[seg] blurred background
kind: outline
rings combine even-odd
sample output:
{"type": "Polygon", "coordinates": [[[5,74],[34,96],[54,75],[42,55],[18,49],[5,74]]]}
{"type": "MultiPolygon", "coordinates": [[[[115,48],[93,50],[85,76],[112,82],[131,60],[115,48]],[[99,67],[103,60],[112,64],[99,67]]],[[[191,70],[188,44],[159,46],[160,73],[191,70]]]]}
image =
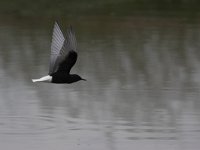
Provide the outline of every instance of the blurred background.
{"type": "Polygon", "coordinates": [[[153,15],[159,16],[162,15],[174,15],[175,11],[179,16],[197,16],[199,13],[199,8],[198,6],[200,2],[197,0],[150,0],[152,1],[146,0],[104,0],[100,1],[96,0],[88,0],[84,1],[78,0],[59,0],[55,1],[51,0],[38,0],[34,1],[26,0],[11,1],[1,0],[0,5],[0,10],[1,14],[11,15],[24,16],[42,16],[46,17],[59,16],[72,16],[76,17],[81,16],[95,15],[118,16],[129,16],[138,14],[153,15]]]}
{"type": "Polygon", "coordinates": [[[100,0],[59,0],[55,1],[49,0],[37,0],[33,1],[21,0],[0,0],[0,144],[2,149],[7,150],[19,149],[24,150],[95,150],[131,150],[135,149],[146,150],[198,150],[200,146],[200,52],[200,16],[199,1],[195,0],[100,0]],[[87,82],[81,82],[60,85],[43,83],[32,83],[30,79],[42,77],[48,73],[51,40],[53,27],[55,20],[59,22],[64,34],[70,24],[75,28],[78,44],[78,59],[71,73],[76,73],[87,79],[87,82]]]}

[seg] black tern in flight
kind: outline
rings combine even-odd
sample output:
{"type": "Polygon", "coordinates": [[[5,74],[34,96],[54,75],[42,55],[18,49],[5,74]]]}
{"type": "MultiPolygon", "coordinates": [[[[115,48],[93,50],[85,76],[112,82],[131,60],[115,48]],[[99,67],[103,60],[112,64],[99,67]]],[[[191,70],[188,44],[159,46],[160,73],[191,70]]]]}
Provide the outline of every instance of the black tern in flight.
{"type": "Polygon", "coordinates": [[[75,74],[70,74],[70,71],[76,62],[77,58],[77,43],[76,39],[75,34],[71,26],[68,28],[67,33],[65,38],[57,22],[55,22],[53,32],[51,47],[51,51],[50,64],[49,71],[48,75],[38,79],[32,79],[33,82],[47,82],[61,84],[68,83],[68,84],[82,80],[86,81],[86,79],[81,78],[79,75],[75,74]]]}

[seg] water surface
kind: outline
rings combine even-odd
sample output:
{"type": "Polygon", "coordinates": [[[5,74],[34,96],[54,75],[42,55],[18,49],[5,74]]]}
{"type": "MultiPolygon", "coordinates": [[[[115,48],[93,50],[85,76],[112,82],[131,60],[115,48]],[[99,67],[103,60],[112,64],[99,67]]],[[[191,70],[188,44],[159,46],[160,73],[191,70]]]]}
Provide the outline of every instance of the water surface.
{"type": "Polygon", "coordinates": [[[198,150],[200,143],[200,104],[199,100],[200,82],[200,23],[198,18],[191,20],[184,18],[140,17],[94,17],[86,17],[62,21],[62,27],[73,24],[77,35],[79,56],[76,64],[72,71],[87,79],[87,82],[79,82],[69,85],[59,85],[42,83],[34,84],[30,80],[47,74],[49,61],[51,34],[54,20],[35,18],[30,19],[24,18],[3,18],[0,24],[0,145],[5,150],[17,149],[24,150],[65,150],[122,150],[143,149],[153,150],[157,149],[170,150],[198,150]]]}

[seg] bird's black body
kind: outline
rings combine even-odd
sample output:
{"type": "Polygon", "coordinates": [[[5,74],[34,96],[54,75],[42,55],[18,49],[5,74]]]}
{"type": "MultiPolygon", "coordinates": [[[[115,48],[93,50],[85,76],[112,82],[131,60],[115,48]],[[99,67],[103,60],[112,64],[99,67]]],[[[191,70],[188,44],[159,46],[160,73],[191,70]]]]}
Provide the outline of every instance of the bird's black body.
{"type": "Polygon", "coordinates": [[[62,84],[63,83],[68,83],[68,84],[82,80],[86,80],[84,79],[82,79],[79,75],[73,74],[69,74],[71,69],[76,62],[77,58],[77,53],[75,51],[71,50],[72,51],[69,51],[67,56],[66,57],[59,65],[58,70],[54,73],[49,76],[52,76],[52,83],[62,84]]]}
{"type": "Polygon", "coordinates": [[[52,83],[62,84],[65,83],[69,84],[75,82],[82,80],[86,80],[84,79],[82,79],[79,75],[73,74],[69,74],[57,72],[58,73],[54,73],[52,76],[52,83]]]}
{"type": "Polygon", "coordinates": [[[49,72],[48,76],[43,77],[39,79],[33,79],[33,82],[43,82],[47,81],[48,82],[60,84],[67,83],[69,84],[75,82],[82,80],[86,80],[81,78],[79,75],[74,74],[70,74],[70,71],[72,67],[73,67],[77,60],[78,55],[77,54],[77,46],[75,34],[71,26],[68,29],[65,38],[58,24],[55,22],[52,39],[51,50],[51,56],[50,63],[49,72]]]}

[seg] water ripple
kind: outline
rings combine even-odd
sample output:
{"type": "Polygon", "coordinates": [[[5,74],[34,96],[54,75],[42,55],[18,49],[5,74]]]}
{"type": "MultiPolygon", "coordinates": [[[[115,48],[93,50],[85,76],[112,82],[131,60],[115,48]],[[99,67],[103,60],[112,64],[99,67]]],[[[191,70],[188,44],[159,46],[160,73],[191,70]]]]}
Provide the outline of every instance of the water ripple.
{"type": "Polygon", "coordinates": [[[15,135],[36,135],[45,133],[49,132],[55,128],[55,126],[53,122],[53,118],[52,118],[48,116],[34,116],[36,117],[24,116],[6,115],[0,115],[0,134],[15,135]]]}

